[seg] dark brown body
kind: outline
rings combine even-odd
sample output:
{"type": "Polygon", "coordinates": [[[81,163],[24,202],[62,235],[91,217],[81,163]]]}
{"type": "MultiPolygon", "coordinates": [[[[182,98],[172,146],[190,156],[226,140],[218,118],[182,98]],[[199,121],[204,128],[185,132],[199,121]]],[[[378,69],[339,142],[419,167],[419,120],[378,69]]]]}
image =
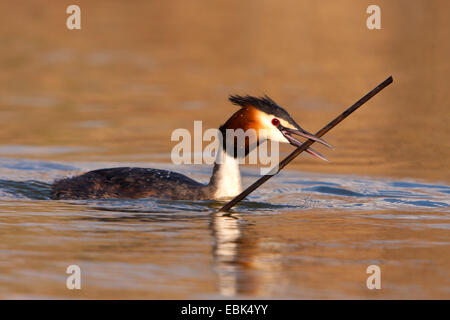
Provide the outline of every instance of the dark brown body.
{"type": "Polygon", "coordinates": [[[91,171],[79,176],[63,179],[55,182],[52,188],[52,199],[96,199],[119,198],[127,198],[132,199],[153,197],[163,199],[189,199],[194,200],[211,199],[213,188],[208,185],[201,184],[181,174],[165,170],[138,168],[122,167],[120,168],[110,168],[91,171]]]}

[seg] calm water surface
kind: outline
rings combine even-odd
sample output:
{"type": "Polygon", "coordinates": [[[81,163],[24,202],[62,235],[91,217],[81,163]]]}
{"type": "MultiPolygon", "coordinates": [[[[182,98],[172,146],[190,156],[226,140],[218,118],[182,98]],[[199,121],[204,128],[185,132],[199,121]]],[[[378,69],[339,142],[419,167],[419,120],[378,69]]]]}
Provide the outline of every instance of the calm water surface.
{"type": "MultiPolygon", "coordinates": [[[[382,9],[382,30],[368,30],[365,23],[367,3],[358,0],[332,1],[165,1],[91,1],[82,3],[82,30],[70,31],[65,28],[66,8],[71,2],[57,1],[45,5],[32,1],[1,1],[0,51],[0,298],[378,298],[450,298],[450,119],[448,91],[450,80],[450,5],[448,1],[377,1],[382,9]],[[49,201],[50,183],[59,178],[97,168],[125,165],[174,169],[206,183],[212,168],[205,166],[175,166],[170,163],[171,133],[175,128],[193,129],[193,120],[203,120],[203,128],[218,128],[236,109],[226,101],[228,94],[267,94],[287,109],[303,128],[315,132],[392,73],[395,82],[325,137],[336,149],[332,151],[317,146],[331,161],[327,163],[302,155],[225,217],[214,212],[222,203],[154,200],[49,201]],[[73,263],[82,269],[82,291],[66,290],[66,268],[73,263]],[[382,267],[381,291],[366,289],[366,268],[373,263],[382,267]]],[[[258,178],[258,168],[249,165],[242,169],[244,186],[258,178]]],[[[282,155],[292,150],[292,146],[283,146],[282,155]]]]}
{"type": "MultiPolygon", "coordinates": [[[[418,182],[408,180],[376,179],[354,176],[304,173],[286,170],[235,208],[230,216],[214,213],[221,203],[210,201],[197,202],[153,200],[49,201],[50,182],[68,173],[102,167],[137,164],[133,163],[66,163],[2,158],[0,162],[0,192],[1,276],[2,296],[10,298],[65,298],[72,297],[95,298],[190,298],[227,297],[326,298],[448,297],[450,286],[448,275],[450,247],[450,186],[418,182]],[[83,289],[77,293],[65,289],[65,268],[71,264],[80,265],[83,273],[83,289]],[[373,293],[365,287],[366,267],[372,264],[380,265],[382,272],[383,291],[373,293]]],[[[175,168],[206,183],[211,169],[202,166],[194,168],[175,168]]],[[[257,178],[255,170],[244,170],[244,184],[257,178]]]]}

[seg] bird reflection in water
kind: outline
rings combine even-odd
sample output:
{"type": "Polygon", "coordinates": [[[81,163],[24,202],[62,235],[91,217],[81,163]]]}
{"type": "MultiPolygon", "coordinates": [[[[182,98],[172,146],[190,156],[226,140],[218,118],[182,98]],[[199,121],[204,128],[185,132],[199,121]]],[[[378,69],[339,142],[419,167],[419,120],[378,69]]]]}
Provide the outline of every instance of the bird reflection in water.
{"type": "Polygon", "coordinates": [[[212,250],[214,268],[217,275],[217,288],[220,294],[227,297],[250,294],[264,296],[271,296],[281,285],[279,277],[282,267],[282,249],[270,237],[258,239],[258,234],[257,227],[245,219],[238,213],[229,214],[223,213],[215,213],[211,215],[210,226],[214,242],[212,250]]]}
{"type": "Polygon", "coordinates": [[[218,212],[211,215],[211,224],[210,224],[214,240],[213,251],[213,261],[218,277],[218,289],[220,293],[225,296],[232,296],[237,294],[238,278],[240,273],[237,254],[238,254],[238,245],[241,235],[241,231],[239,225],[239,216],[226,214],[218,212]]]}

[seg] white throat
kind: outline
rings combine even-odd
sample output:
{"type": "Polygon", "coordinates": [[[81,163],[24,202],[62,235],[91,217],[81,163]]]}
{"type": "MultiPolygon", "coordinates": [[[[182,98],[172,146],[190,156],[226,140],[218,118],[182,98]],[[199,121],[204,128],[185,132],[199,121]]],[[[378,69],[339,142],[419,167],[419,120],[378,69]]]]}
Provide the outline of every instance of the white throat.
{"type": "Polygon", "coordinates": [[[230,155],[225,151],[221,150],[217,158],[216,163],[214,167],[212,176],[210,182],[210,186],[214,187],[214,191],[213,195],[214,199],[225,199],[232,198],[241,193],[242,189],[241,183],[241,179],[239,167],[239,159],[234,157],[230,155]]]}

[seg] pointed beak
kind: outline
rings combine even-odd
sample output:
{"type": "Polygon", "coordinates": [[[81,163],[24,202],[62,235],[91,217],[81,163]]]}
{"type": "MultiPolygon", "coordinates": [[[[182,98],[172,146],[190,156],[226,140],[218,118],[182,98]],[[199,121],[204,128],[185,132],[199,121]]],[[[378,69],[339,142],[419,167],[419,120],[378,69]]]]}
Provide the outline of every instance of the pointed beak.
{"type": "MultiPolygon", "coordinates": [[[[292,145],[298,147],[302,146],[302,142],[293,137],[292,135],[296,135],[300,136],[304,138],[313,140],[326,146],[331,149],[333,149],[332,146],[322,139],[302,129],[293,129],[285,127],[280,124],[277,127],[283,135],[290,143],[292,145]]],[[[329,161],[325,157],[318,152],[312,149],[313,148],[309,148],[305,150],[305,151],[316,157],[325,161],[329,161]]]]}

